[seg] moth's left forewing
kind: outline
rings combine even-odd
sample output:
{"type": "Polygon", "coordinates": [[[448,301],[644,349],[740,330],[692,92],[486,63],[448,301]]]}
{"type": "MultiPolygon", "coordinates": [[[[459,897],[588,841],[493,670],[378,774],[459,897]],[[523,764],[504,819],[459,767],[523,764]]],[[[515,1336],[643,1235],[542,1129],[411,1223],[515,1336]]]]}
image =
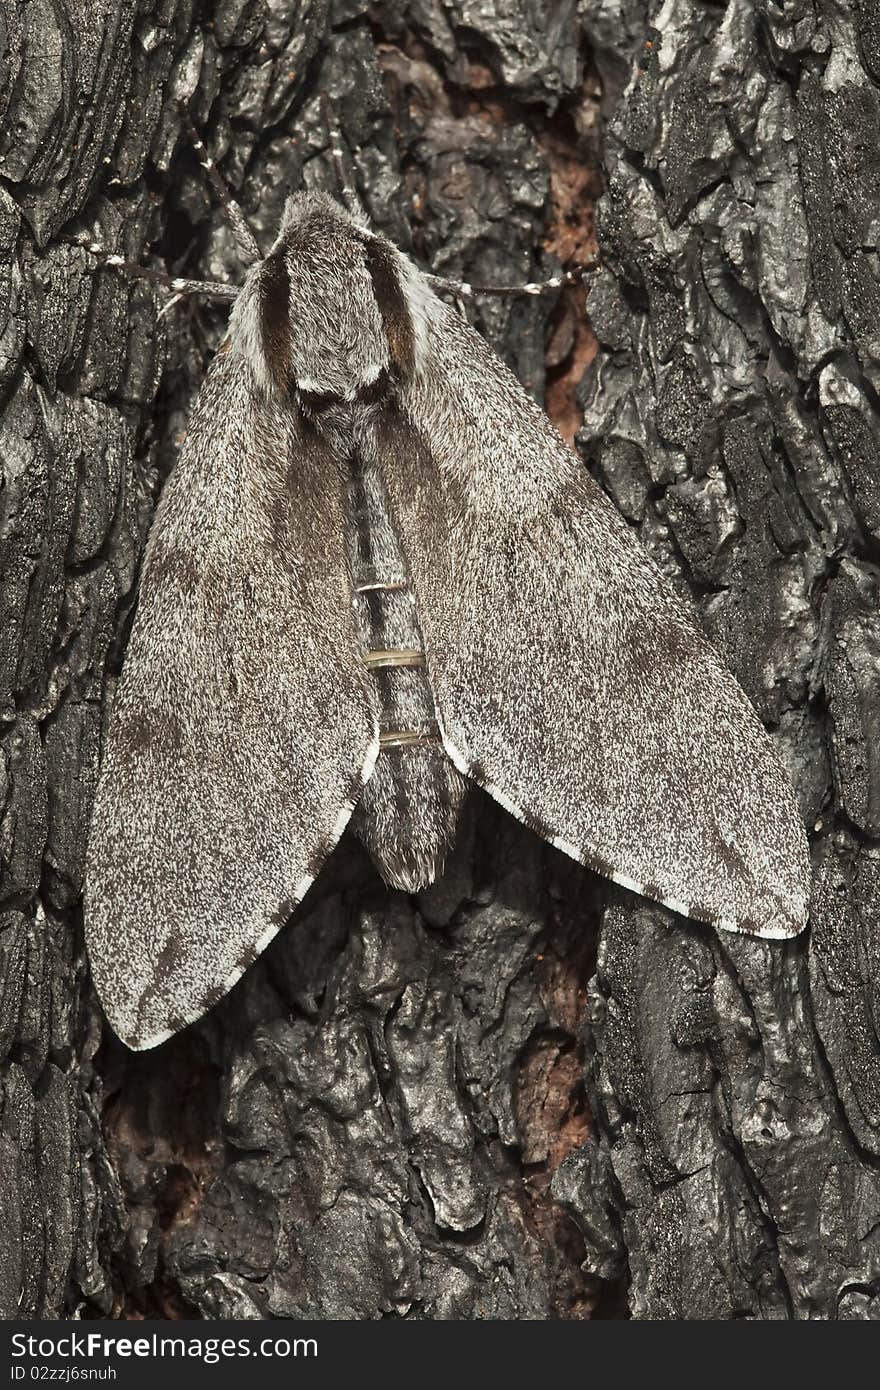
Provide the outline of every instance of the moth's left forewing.
{"type": "Polygon", "coordinates": [[[247,360],[230,352],[215,359],[199,398],[179,463],[163,491],[145,561],[137,612],[110,720],[90,832],[85,907],[86,936],[93,975],[107,1015],[119,1036],[132,1048],[153,1047],[216,1004],[272,939],[311,884],[341,834],[378,754],[376,713],[358,649],[342,540],[345,479],[339,461],[287,406],[261,389],[247,360]]]}
{"type": "Polygon", "coordinates": [[[766,937],[793,936],[806,922],[809,866],[806,842],[790,783],[750,703],[614,509],[509,371],[457,314],[437,304],[422,369],[401,389],[399,409],[386,411],[379,428],[383,470],[410,564],[444,744],[453,760],[506,807],[566,852],[620,883],[697,920],[766,937]]]}

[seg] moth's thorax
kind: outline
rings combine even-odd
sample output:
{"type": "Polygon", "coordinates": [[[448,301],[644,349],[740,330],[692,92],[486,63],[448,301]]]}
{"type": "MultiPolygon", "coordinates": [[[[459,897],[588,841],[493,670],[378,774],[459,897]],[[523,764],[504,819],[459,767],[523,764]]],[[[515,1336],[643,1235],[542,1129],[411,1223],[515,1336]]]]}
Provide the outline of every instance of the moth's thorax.
{"type": "Polygon", "coordinates": [[[303,392],[352,400],[390,367],[392,357],[372,283],[364,261],[363,247],[342,231],[305,245],[298,238],[282,252],[287,267],[290,301],[290,370],[297,388],[303,392]]]}
{"type": "Polygon", "coordinates": [[[352,402],[370,399],[390,380],[408,378],[421,369],[427,349],[432,297],[414,267],[384,238],[375,236],[324,195],[301,195],[289,201],[278,240],[269,256],[250,271],[230,323],[231,348],[247,357],[262,387],[288,397],[295,391],[313,399],[352,402]]]}
{"type": "Polygon", "coordinates": [[[388,404],[393,391],[387,372],[383,371],[374,384],[353,401],[334,396],[305,392],[297,392],[297,402],[301,416],[307,426],[316,432],[340,462],[347,464],[354,454],[373,456],[376,446],[375,429],[378,415],[388,404]]]}

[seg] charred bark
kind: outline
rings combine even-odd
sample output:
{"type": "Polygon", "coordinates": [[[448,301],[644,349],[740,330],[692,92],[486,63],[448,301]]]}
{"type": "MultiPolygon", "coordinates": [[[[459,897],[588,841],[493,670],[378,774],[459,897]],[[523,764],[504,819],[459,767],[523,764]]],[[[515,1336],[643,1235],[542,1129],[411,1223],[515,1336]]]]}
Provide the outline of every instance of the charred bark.
{"type": "Polygon", "coordinates": [[[835,10],[667,3],[650,28],[643,5],[526,4],[188,3],[8,7],[0,218],[2,242],[2,719],[0,1091],[0,1316],[459,1317],[700,1316],[872,1316],[878,1256],[878,1114],[871,927],[880,815],[872,740],[878,649],[873,177],[877,111],[872,19],[835,10]],[[182,132],[176,100],[183,97],[265,248],[288,190],[335,185],[318,95],[326,90],[372,220],[439,274],[515,283],[593,253],[591,206],[600,186],[600,87],[614,116],[604,138],[603,265],[589,292],[599,358],[580,296],[478,304],[474,319],[559,422],[591,467],[700,614],[780,743],[817,839],[817,894],[810,940],[783,947],[712,935],[606,888],[475,793],[466,832],[443,882],[414,898],[389,893],[348,836],[289,927],[213,1014],[156,1052],[132,1056],[102,1026],[81,943],[82,860],[103,726],[125,646],[145,533],[207,360],[222,336],[223,314],[187,303],[161,318],[162,296],[66,243],[70,237],[209,278],[240,279],[234,244],[182,132]]]}
{"type": "Polygon", "coordinates": [[[878,130],[876,23],[867,6],[670,3],[656,11],[609,133],[600,229],[607,260],[588,303],[602,350],[584,392],[585,420],[578,440],[608,490],[677,583],[697,600],[704,623],[769,726],[789,766],[814,843],[815,881],[810,934],[783,948],[689,929],[623,895],[607,909],[588,1009],[589,1084],[599,1141],[565,1160],[553,1186],[585,1231],[590,1269],[607,1274],[627,1264],[634,1317],[870,1318],[878,1316],[880,1102],[877,1032],[877,641],[877,201],[871,169],[878,130]]]}

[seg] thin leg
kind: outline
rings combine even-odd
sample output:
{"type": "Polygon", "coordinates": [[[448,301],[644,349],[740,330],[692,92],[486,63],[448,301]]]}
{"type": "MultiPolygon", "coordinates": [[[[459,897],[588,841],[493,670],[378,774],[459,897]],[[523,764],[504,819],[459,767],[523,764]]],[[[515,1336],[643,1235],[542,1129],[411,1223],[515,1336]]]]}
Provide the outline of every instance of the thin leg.
{"type": "Polygon", "coordinates": [[[340,193],[345,206],[352,215],[360,219],[365,218],[365,210],[353,185],[347,177],[343,160],[343,152],[339,139],[338,126],[333,123],[331,105],[326,91],[321,91],[319,98],[332,160],[340,193]]]}
{"type": "Polygon", "coordinates": [[[239,287],[218,282],[205,282],[186,278],[172,277],[163,272],[142,266],[114,253],[109,253],[97,244],[79,241],[73,238],[63,238],[66,244],[82,249],[97,257],[103,265],[121,269],[134,278],[139,278],[171,291],[177,297],[192,295],[231,302],[238,297],[239,287]]]}
{"type": "Polygon", "coordinates": [[[233,198],[192,121],[186,104],[182,100],[177,103],[183,123],[200,163],[206,173],[229,223],[236,243],[244,258],[249,262],[261,259],[261,251],[241,210],[233,198]]]}
{"type": "Polygon", "coordinates": [[[540,282],[530,282],[518,285],[474,285],[467,282],[458,282],[442,277],[431,275],[425,277],[434,289],[451,293],[466,299],[471,299],[481,296],[508,296],[523,295],[536,296],[559,289],[568,284],[576,284],[586,271],[594,268],[593,264],[580,267],[576,270],[566,271],[540,282]]]}

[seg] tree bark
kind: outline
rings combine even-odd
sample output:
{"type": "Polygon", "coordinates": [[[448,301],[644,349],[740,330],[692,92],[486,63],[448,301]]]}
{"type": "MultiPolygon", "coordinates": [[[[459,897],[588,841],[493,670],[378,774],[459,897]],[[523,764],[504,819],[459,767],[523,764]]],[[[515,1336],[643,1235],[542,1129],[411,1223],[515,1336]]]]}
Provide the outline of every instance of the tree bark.
{"type": "Polygon", "coordinates": [[[878,1090],[872,925],[880,829],[880,774],[871,749],[878,699],[875,201],[871,163],[878,122],[873,13],[672,0],[650,16],[644,3],[411,0],[408,5],[240,0],[45,5],[7,6],[0,234],[2,238],[0,695],[0,969],[0,1316],[549,1318],[566,1317],[871,1317],[878,1306],[878,1090]],[[158,1050],[133,1056],[103,1026],[83,953],[80,904],[85,843],[103,730],[125,647],[144,540],[206,364],[222,336],[224,313],[185,303],[161,318],[162,296],[64,241],[95,241],[134,260],[236,282],[244,268],[182,131],[176,100],[182,97],[266,248],[290,190],[335,186],[318,94],[324,90],[373,222],[438,274],[513,284],[591,255],[601,152],[603,265],[588,295],[599,355],[580,294],[477,304],[473,319],[547,407],[586,461],[701,617],[777,739],[816,837],[817,877],[811,936],[786,947],[713,934],[608,888],[475,792],[465,833],[443,881],[412,898],[386,891],[357,843],[347,835],[291,924],[217,1010],[158,1050]]]}
{"type": "Polygon", "coordinates": [[[878,661],[877,201],[871,168],[878,132],[876,14],[867,6],[667,3],[644,34],[636,66],[609,133],[600,226],[607,261],[588,302],[602,351],[584,392],[585,418],[579,440],[609,492],[677,582],[697,599],[705,626],[767,722],[789,766],[814,843],[815,879],[810,934],[784,947],[690,929],[622,894],[607,910],[588,1008],[589,1089],[599,1140],[565,1159],[553,1187],[586,1234],[588,1268],[599,1274],[629,1267],[629,1308],[635,1317],[877,1318],[880,1124],[876,986],[880,784],[876,752],[878,661]]]}

